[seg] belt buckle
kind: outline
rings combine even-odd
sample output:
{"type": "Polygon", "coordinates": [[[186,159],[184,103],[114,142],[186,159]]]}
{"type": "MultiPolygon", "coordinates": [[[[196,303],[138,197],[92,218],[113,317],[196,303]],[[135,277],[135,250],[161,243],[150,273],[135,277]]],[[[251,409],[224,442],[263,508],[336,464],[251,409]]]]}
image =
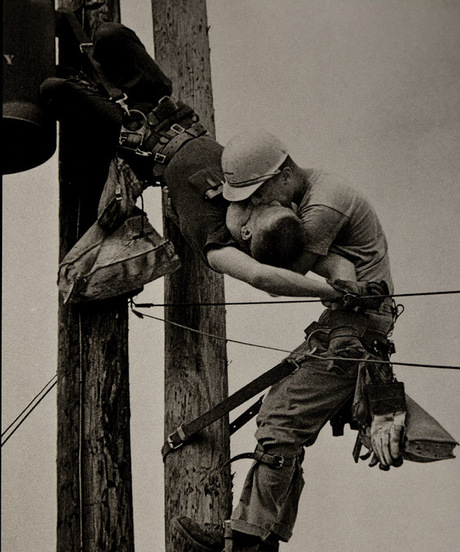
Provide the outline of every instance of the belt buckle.
{"type": "Polygon", "coordinates": [[[153,160],[157,163],[164,164],[166,160],[166,155],[158,152],[156,153],[155,154],[153,160]]]}
{"type": "Polygon", "coordinates": [[[176,450],[182,447],[187,440],[187,437],[183,430],[182,426],[180,426],[173,432],[168,436],[167,441],[169,446],[171,450],[176,450]],[[174,444],[173,436],[174,437],[175,436],[177,435],[179,439],[179,443],[178,444],[174,444]]]}
{"type": "Polygon", "coordinates": [[[172,439],[173,434],[170,434],[167,439],[168,444],[171,450],[176,450],[182,447],[184,443],[185,442],[180,442],[180,443],[175,445],[172,439]]]}
{"type": "Polygon", "coordinates": [[[180,134],[184,132],[185,132],[185,128],[178,124],[179,123],[175,123],[170,127],[176,134],[180,134]]]}

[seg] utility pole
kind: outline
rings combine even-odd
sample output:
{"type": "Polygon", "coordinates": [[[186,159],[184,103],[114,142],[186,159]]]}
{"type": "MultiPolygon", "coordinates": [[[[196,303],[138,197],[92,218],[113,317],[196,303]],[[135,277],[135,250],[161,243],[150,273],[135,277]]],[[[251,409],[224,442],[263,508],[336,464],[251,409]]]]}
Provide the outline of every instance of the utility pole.
{"type": "MultiPolygon", "coordinates": [[[[221,468],[229,456],[229,435],[228,420],[224,419],[206,429],[198,440],[166,456],[165,464],[165,512],[166,552],[196,550],[191,544],[183,541],[174,531],[172,521],[175,516],[187,515],[199,521],[221,522],[229,517],[231,509],[231,486],[230,467],[221,468]]],[[[200,114],[200,119],[211,135],[215,135],[210,66],[210,56],[206,4],[206,0],[152,0],[154,27],[155,57],[164,71],[172,80],[174,97],[192,106],[200,114]]],[[[194,418],[225,398],[228,392],[226,346],[225,342],[166,324],[165,332],[165,438],[183,423],[194,418]]],[[[165,217],[165,235],[171,239],[182,262],[182,269],[165,278],[165,303],[224,303],[223,277],[209,270],[185,242],[177,227],[165,217]]],[[[225,336],[225,309],[221,306],[166,307],[166,319],[214,335],[225,336]]]]}
{"type": "MultiPolygon", "coordinates": [[[[58,376],[57,507],[58,512],[57,533],[57,552],[99,552],[103,550],[134,551],[129,421],[130,417],[128,363],[128,311],[126,298],[80,305],[59,303],[58,376]]],[[[94,160],[82,159],[73,139],[72,128],[61,125],[60,142],[60,260],[95,220],[99,195],[105,180],[104,168],[97,166],[97,155],[94,160]],[[89,166],[83,172],[81,166],[89,166]]],[[[94,1],[90,0],[59,0],[59,8],[75,11],[89,37],[102,21],[119,21],[120,8],[117,0],[94,1]]],[[[60,63],[78,66],[78,54],[63,34],[59,42],[60,63]]]]}

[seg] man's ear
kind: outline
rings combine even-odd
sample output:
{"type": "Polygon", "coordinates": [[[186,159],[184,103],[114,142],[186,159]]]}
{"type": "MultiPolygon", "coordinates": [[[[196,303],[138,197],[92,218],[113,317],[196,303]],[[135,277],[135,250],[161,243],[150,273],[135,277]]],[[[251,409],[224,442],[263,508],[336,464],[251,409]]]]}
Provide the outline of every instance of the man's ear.
{"type": "Polygon", "coordinates": [[[249,240],[251,238],[252,234],[252,230],[246,225],[245,225],[241,227],[241,238],[245,241],[249,240]]]}
{"type": "Polygon", "coordinates": [[[283,184],[285,184],[289,183],[292,177],[293,173],[292,168],[287,166],[288,167],[284,167],[281,172],[281,176],[283,184]]]}

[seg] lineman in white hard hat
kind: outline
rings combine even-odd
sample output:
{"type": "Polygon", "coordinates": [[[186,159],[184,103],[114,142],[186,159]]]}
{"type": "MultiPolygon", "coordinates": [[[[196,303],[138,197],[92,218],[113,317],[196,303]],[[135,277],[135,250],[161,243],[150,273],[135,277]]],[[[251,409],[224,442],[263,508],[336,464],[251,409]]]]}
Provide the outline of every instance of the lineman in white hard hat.
{"type": "MultiPolygon", "coordinates": [[[[353,296],[357,293],[371,298],[378,294],[376,302],[355,309],[352,304],[326,309],[318,320],[306,329],[306,340],[290,356],[298,363],[299,369],[272,387],[264,400],[257,419],[255,462],[249,470],[239,502],[229,520],[234,534],[234,548],[240,552],[278,552],[280,541],[288,541],[292,535],[303,485],[302,468],[305,447],[312,446],[325,424],[330,420],[336,430],[346,407],[351,421],[350,402],[353,402],[353,421],[371,434],[373,454],[370,464],[386,470],[402,463],[400,446],[404,431],[406,410],[403,384],[395,380],[389,360],[392,344],[387,338],[393,327],[396,315],[390,295],[393,289],[385,235],[373,208],[362,194],[338,178],[315,169],[303,169],[293,161],[283,143],[267,131],[252,130],[232,138],[222,153],[222,167],[225,178],[223,196],[231,203],[227,211],[227,225],[237,243],[246,242],[253,258],[268,254],[275,244],[259,220],[259,210],[276,201],[284,211],[293,205],[305,233],[304,250],[297,268],[304,275],[333,252],[353,262],[353,276],[348,281],[336,280],[331,285],[353,296]],[[370,363],[343,361],[339,358],[370,359],[370,363]],[[241,535],[246,535],[245,544],[240,546],[241,535]]],[[[180,531],[206,550],[222,551],[224,541],[222,530],[212,530],[187,517],[176,520],[180,531]]]]}
{"type": "Polygon", "coordinates": [[[224,175],[223,195],[226,200],[234,202],[246,200],[265,182],[280,173],[279,168],[288,156],[287,147],[275,136],[265,130],[255,130],[250,132],[239,134],[229,141],[222,154],[222,167],[224,175]]]}

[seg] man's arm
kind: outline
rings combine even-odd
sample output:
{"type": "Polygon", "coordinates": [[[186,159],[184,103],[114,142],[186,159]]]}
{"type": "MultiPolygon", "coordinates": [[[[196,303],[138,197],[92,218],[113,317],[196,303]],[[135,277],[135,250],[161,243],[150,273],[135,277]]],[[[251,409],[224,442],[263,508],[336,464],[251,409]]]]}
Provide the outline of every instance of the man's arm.
{"type": "Polygon", "coordinates": [[[339,299],[342,295],[326,283],[308,278],[296,272],[259,263],[254,259],[236,248],[231,246],[211,249],[207,253],[207,259],[210,266],[215,270],[245,282],[258,289],[274,295],[309,297],[317,297],[323,299],[339,299]]]}
{"type": "Polygon", "coordinates": [[[357,281],[355,266],[352,262],[337,254],[333,253],[329,253],[326,257],[318,256],[318,259],[311,270],[317,274],[331,281],[338,279],[349,281],[357,281]]]}
{"type": "Polygon", "coordinates": [[[326,256],[316,254],[305,250],[301,257],[293,264],[288,269],[305,275],[310,271],[329,280],[341,279],[355,282],[356,276],[355,268],[352,262],[337,254],[330,253],[326,256]]]}

